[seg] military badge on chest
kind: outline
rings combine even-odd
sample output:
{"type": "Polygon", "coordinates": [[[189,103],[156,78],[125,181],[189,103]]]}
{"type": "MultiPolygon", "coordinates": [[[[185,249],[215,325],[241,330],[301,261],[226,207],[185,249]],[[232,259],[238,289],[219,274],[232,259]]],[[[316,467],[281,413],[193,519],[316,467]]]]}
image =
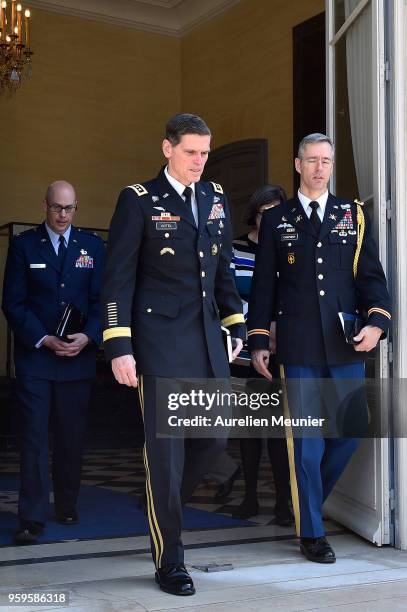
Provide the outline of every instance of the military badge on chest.
{"type": "Polygon", "coordinates": [[[352,234],[356,234],[356,229],[355,231],[353,221],[352,214],[350,208],[345,210],[345,214],[335,226],[331,232],[339,233],[340,236],[348,236],[348,232],[351,236],[352,234]]]}
{"type": "Polygon", "coordinates": [[[93,262],[93,257],[92,257],[88,255],[86,250],[82,249],[81,249],[80,253],[81,253],[80,257],[76,260],[75,265],[76,268],[92,268],[94,267],[93,262]]]}
{"type": "Polygon", "coordinates": [[[180,221],[180,217],[178,216],[171,215],[171,213],[163,211],[159,215],[153,215],[151,218],[155,223],[156,230],[160,231],[171,230],[177,230],[178,225],[176,224],[180,221]]]}
{"type": "Polygon", "coordinates": [[[211,209],[208,219],[210,220],[219,219],[224,219],[225,215],[223,203],[218,201],[219,199],[216,195],[214,198],[214,202],[211,209]]]}
{"type": "Polygon", "coordinates": [[[287,260],[290,265],[296,264],[295,263],[295,254],[293,252],[289,252],[287,256],[287,260]]]}

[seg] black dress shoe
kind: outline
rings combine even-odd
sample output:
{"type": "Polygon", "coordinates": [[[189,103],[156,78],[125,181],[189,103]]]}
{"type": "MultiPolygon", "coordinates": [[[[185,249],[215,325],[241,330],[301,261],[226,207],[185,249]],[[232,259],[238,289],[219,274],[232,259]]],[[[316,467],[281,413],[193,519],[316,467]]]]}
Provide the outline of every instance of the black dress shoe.
{"type": "Polygon", "coordinates": [[[292,526],[294,523],[294,517],[292,512],[287,503],[284,505],[276,505],[274,509],[275,518],[273,523],[279,526],[286,527],[292,526]]]}
{"type": "Polygon", "coordinates": [[[256,497],[245,497],[243,501],[232,513],[232,517],[237,518],[246,519],[255,516],[259,513],[259,505],[256,497]]]}
{"type": "Polygon", "coordinates": [[[184,596],[193,595],[195,592],[195,588],[193,582],[184,565],[180,564],[172,564],[156,570],[155,576],[155,580],[160,587],[160,589],[170,594],[184,596]]]}
{"type": "Polygon", "coordinates": [[[73,512],[65,513],[57,513],[56,515],[56,519],[58,523],[65,525],[71,525],[79,523],[79,519],[78,515],[76,511],[71,511],[73,512]]]}
{"type": "Polygon", "coordinates": [[[223,483],[219,485],[218,489],[214,497],[214,501],[221,501],[225,498],[229,496],[232,490],[235,481],[241,474],[241,468],[242,467],[238,466],[234,473],[223,483]]]}
{"type": "Polygon", "coordinates": [[[43,532],[44,527],[42,523],[34,522],[27,522],[22,523],[19,529],[14,535],[14,542],[18,544],[28,544],[35,543],[43,532]]]}
{"type": "Polygon", "coordinates": [[[300,550],[302,553],[308,560],[319,563],[335,563],[336,559],[334,551],[325,537],[319,537],[317,538],[301,538],[300,545],[300,550]]]}

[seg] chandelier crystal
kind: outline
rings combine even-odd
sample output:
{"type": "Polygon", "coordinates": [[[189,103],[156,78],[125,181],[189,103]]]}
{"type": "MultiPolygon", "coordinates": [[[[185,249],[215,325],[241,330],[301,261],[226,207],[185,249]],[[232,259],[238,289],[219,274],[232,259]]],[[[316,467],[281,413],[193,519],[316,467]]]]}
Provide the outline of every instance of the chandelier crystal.
{"type": "Polygon", "coordinates": [[[12,93],[18,89],[21,84],[23,76],[31,76],[31,57],[33,54],[30,47],[30,20],[31,14],[29,9],[24,10],[24,26],[23,23],[23,8],[21,3],[17,3],[17,0],[11,0],[11,12],[10,9],[10,3],[5,0],[0,0],[0,93],[12,93]]]}

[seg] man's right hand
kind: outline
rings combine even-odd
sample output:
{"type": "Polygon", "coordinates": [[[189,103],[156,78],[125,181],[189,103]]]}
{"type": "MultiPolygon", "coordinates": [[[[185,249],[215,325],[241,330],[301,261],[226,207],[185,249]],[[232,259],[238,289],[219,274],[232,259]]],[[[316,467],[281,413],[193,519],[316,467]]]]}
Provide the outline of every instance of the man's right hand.
{"type": "Polygon", "coordinates": [[[46,347],[50,350],[55,353],[59,352],[64,354],[70,346],[70,343],[65,342],[59,338],[55,336],[51,335],[47,335],[42,342],[42,346],[46,347]]]}
{"type": "Polygon", "coordinates": [[[252,364],[256,371],[264,377],[271,381],[273,378],[271,373],[268,369],[269,360],[270,354],[269,350],[262,349],[258,349],[251,352],[251,358],[252,364]]]}
{"type": "Polygon", "coordinates": [[[136,373],[136,363],[134,359],[133,355],[125,355],[111,359],[112,370],[115,378],[118,383],[126,385],[130,387],[138,387],[138,381],[136,373]]]}

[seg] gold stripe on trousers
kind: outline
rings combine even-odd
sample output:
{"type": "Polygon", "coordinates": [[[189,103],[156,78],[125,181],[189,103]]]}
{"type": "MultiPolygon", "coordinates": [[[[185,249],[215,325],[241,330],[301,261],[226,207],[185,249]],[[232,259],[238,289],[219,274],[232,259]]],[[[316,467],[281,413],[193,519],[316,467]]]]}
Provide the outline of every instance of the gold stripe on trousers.
{"type": "MultiPolygon", "coordinates": [[[[300,537],[300,509],[298,488],[295,465],[294,445],[293,434],[291,425],[286,425],[285,427],[287,447],[289,464],[291,493],[294,513],[297,537],[300,537]]],[[[288,401],[285,373],[284,366],[280,364],[280,377],[283,388],[283,403],[284,417],[285,419],[290,418],[290,413],[288,401]]]]}
{"type": "MultiPolygon", "coordinates": [[[[151,479],[146,444],[145,442],[143,452],[144,462],[146,474],[146,487],[147,505],[149,526],[155,549],[155,559],[157,568],[161,568],[162,557],[164,548],[162,534],[158,522],[155,510],[153,494],[152,495],[151,479]]],[[[144,396],[143,375],[140,375],[138,389],[143,420],[144,422],[144,396]]]]}

